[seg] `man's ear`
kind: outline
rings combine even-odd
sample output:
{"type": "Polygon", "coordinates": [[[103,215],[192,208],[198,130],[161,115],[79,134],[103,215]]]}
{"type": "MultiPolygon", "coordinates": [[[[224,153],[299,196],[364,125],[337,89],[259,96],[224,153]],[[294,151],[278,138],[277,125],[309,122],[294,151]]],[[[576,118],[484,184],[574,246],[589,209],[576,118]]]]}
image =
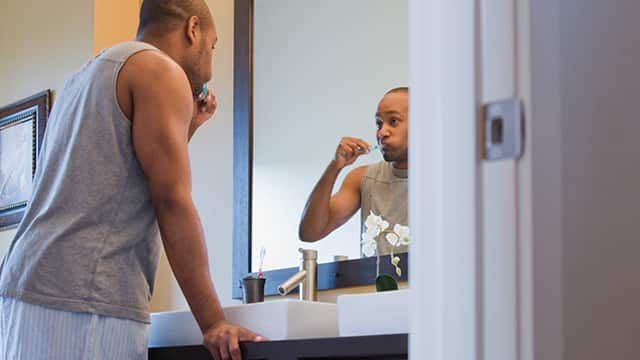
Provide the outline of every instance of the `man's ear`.
{"type": "Polygon", "coordinates": [[[186,34],[185,34],[190,45],[197,44],[199,39],[200,33],[200,21],[199,17],[194,15],[195,16],[190,16],[187,20],[186,34]]]}

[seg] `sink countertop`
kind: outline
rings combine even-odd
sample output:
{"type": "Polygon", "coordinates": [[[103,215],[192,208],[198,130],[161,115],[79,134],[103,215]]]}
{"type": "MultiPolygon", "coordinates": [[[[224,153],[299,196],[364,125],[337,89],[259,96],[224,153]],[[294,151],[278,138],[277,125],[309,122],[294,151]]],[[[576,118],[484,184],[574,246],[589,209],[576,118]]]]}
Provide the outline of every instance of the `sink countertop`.
{"type": "MultiPolygon", "coordinates": [[[[290,299],[282,299],[256,303],[227,306],[223,308],[227,321],[243,326],[271,340],[281,340],[319,338],[329,338],[338,336],[338,312],[336,304],[328,303],[303,301],[290,299]]],[[[193,315],[189,310],[151,313],[151,325],[149,343],[149,347],[158,347],[196,345],[202,344],[202,335],[193,315]]]]}

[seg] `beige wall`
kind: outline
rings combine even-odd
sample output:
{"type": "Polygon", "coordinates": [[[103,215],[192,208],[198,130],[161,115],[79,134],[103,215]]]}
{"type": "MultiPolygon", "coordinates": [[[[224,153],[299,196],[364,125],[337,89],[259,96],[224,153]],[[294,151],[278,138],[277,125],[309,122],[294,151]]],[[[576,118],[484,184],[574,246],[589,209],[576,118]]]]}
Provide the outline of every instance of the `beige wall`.
{"type": "Polygon", "coordinates": [[[93,53],[98,54],[102,49],[107,48],[122,41],[131,40],[135,39],[138,22],[138,18],[140,2],[139,0],[94,0],[94,40],[93,53]]]}
{"type": "MultiPolygon", "coordinates": [[[[13,85],[0,87],[0,104],[7,104],[47,88],[58,89],[65,78],[91,58],[94,48],[93,3],[79,0],[63,0],[51,3],[34,0],[3,0],[0,10],[0,82],[13,85]]],[[[232,217],[233,197],[232,193],[233,155],[233,0],[208,0],[215,18],[220,39],[214,57],[214,70],[211,84],[218,98],[219,107],[215,116],[197,132],[190,145],[193,171],[193,195],[201,216],[209,251],[210,267],[213,280],[223,306],[235,303],[231,298],[232,258],[232,217]]],[[[188,308],[186,302],[163,256],[159,266],[155,292],[151,305],[152,311],[159,311],[188,308]]],[[[0,256],[5,254],[15,230],[0,232],[0,256]]],[[[340,290],[321,294],[321,299],[333,300],[340,290]]],[[[361,292],[363,288],[354,288],[352,292],[361,292]]]]}

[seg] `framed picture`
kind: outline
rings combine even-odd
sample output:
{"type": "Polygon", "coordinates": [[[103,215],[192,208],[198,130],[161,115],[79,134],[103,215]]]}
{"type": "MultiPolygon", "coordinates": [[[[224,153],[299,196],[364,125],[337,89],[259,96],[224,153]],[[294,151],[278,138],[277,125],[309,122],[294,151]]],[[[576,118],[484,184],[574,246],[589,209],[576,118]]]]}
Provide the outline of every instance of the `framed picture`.
{"type": "Polygon", "coordinates": [[[0,230],[16,226],[22,218],[31,194],[38,157],[44,134],[50,108],[50,91],[46,90],[35,95],[0,109],[0,230]]]}

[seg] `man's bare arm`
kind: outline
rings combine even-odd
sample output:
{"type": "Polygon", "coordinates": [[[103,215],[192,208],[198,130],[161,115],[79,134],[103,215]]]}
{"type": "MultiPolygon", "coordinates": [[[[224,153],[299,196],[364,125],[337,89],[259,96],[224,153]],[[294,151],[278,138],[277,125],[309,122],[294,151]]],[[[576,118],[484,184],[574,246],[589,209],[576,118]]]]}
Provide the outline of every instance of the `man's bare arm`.
{"type": "Polygon", "coordinates": [[[227,354],[239,354],[238,340],[253,340],[257,336],[244,329],[227,326],[224,315],[211,280],[204,237],[199,217],[191,196],[191,173],[188,152],[188,143],[193,112],[193,102],[187,78],[177,64],[154,52],[141,52],[130,59],[122,70],[121,77],[129,76],[133,101],[133,143],[138,160],[148,180],[152,200],[158,220],[165,251],[174,274],[207,341],[207,334],[220,330],[229,333],[216,334],[213,345],[207,347],[227,354]]]}
{"type": "Polygon", "coordinates": [[[346,137],[341,139],[335,153],[334,158],[328,166],[311,193],[303,212],[299,228],[299,236],[302,241],[316,241],[322,239],[353,216],[360,206],[360,183],[365,167],[356,168],[347,175],[339,191],[333,197],[331,193],[338,175],[343,168],[354,163],[361,154],[368,152],[369,144],[360,139],[346,137]]]}
{"type": "Polygon", "coordinates": [[[299,236],[302,241],[316,241],[325,237],[337,228],[343,224],[356,213],[360,206],[360,183],[365,167],[360,167],[353,170],[347,175],[340,189],[335,195],[331,196],[331,192],[336,180],[339,171],[332,162],[327,168],[312,192],[304,209],[299,229],[299,236]]]}

